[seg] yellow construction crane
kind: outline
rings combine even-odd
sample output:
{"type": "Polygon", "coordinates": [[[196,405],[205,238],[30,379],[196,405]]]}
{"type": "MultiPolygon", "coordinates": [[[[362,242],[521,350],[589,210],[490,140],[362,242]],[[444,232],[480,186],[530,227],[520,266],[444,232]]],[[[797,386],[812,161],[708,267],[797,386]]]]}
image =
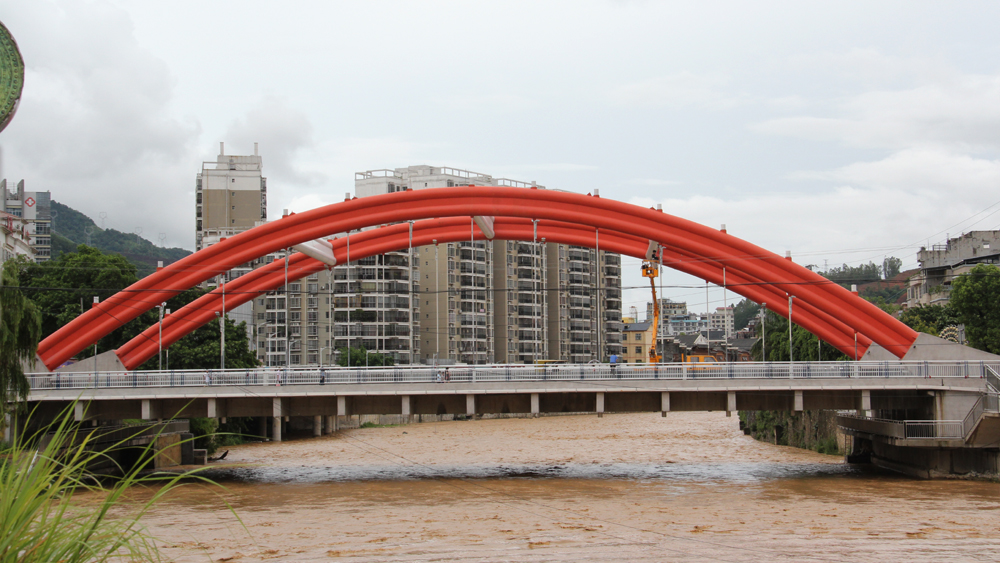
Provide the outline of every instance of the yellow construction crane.
{"type": "Polygon", "coordinates": [[[650,363],[660,363],[663,355],[657,354],[656,348],[656,344],[658,333],[658,326],[660,314],[660,308],[656,293],[654,278],[658,277],[658,267],[656,263],[645,260],[642,264],[642,276],[650,279],[653,301],[653,319],[651,324],[652,328],[653,340],[648,353],[650,363]]]}

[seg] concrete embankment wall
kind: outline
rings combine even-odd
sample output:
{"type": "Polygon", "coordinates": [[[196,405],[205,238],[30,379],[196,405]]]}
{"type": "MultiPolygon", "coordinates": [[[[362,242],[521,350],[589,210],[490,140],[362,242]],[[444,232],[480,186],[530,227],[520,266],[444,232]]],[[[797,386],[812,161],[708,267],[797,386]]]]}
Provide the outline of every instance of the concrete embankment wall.
{"type": "Polygon", "coordinates": [[[741,428],[745,433],[760,441],[812,450],[830,454],[843,453],[849,450],[849,437],[838,428],[836,421],[836,411],[824,410],[808,410],[800,412],[780,411],[743,411],[739,413],[741,428]]]}

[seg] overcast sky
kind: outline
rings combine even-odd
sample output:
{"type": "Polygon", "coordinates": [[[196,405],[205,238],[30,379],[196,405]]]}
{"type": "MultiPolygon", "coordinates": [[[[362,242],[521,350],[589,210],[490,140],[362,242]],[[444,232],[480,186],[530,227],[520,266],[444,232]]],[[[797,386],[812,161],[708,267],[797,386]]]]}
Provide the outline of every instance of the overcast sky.
{"type": "MultiPolygon", "coordinates": [[[[894,255],[913,268],[918,247],[969,230],[1000,229],[1000,4],[993,2],[675,2],[629,1],[504,2],[368,1],[347,2],[2,0],[0,18],[18,41],[27,69],[19,113],[0,137],[3,176],[44,192],[112,227],[174,246],[194,248],[194,176],[225,140],[228,154],[250,154],[258,141],[268,179],[270,217],[343,200],[356,171],[421,164],[457,167],[583,193],[599,189],[603,196],[648,206],[661,202],[667,212],[717,228],[723,222],[731,233],[804,264],[858,264],[894,255]]],[[[669,296],[689,301],[694,310],[705,310],[705,293],[694,279],[674,273],[665,277],[669,296]]],[[[624,285],[639,285],[638,262],[626,261],[624,285]]],[[[645,307],[647,291],[627,291],[625,306],[645,307]]]]}

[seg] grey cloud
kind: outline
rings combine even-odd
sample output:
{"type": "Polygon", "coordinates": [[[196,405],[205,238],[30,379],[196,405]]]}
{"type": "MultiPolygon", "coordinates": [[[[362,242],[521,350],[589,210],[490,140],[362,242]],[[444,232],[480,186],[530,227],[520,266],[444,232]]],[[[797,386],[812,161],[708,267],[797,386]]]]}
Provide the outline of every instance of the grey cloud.
{"type": "Polygon", "coordinates": [[[231,142],[240,147],[252,147],[252,143],[259,142],[267,176],[291,184],[296,187],[306,187],[319,185],[326,181],[326,175],[322,173],[303,169],[298,162],[302,154],[317,149],[313,134],[313,126],[305,114],[289,106],[280,98],[270,96],[264,98],[241,118],[234,121],[229,125],[225,140],[231,142]]]}

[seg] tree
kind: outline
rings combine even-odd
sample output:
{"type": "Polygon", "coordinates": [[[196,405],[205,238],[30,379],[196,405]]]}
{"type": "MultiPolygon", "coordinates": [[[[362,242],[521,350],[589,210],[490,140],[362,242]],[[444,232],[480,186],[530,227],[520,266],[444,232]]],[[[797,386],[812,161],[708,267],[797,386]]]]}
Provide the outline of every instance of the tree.
{"type": "MultiPolygon", "coordinates": [[[[61,255],[56,259],[44,263],[27,265],[23,270],[21,282],[29,298],[37,304],[42,313],[42,335],[47,336],[72,320],[91,307],[95,296],[102,300],[124,289],[137,281],[136,268],[119,254],[106,254],[95,248],[79,245],[76,252],[61,255]]],[[[114,349],[127,340],[125,330],[120,328],[103,338],[99,343],[101,350],[114,349]]]]}
{"type": "Polygon", "coordinates": [[[741,330],[747,327],[750,320],[758,314],[760,307],[758,304],[748,299],[742,299],[734,308],[734,327],[736,331],[741,330]]]}
{"type": "Polygon", "coordinates": [[[38,343],[41,337],[41,316],[36,305],[24,296],[20,290],[19,283],[20,270],[27,264],[21,259],[10,259],[4,263],[0,272],[0,428],[4,424],[2,415],[6,413],[9,404],[23,401],[30,392],[30,385],[24,374],[23,364],[35,361],[38,343]]]}
{"type": "Polygon", "coordinates": [[[935,305],[912,307],[903,311],[898,320],[917,331],[937,336],[947,327],[957,325],[960,321],[952,306],[949,304],[944,306],[940,305],[935,305]]]}
{"type": "MultiPolygon", "coordinates": [[[[792,332],[792,345],[795,361],[843,361],[851,358],[828,343],[817,344],[818,338],[807,330],[793,323],[792,332]]],[[[789,361],[789,336],[788,319],[769,311],[765,316],[766,346],[767,358],[763,358],[764,361],[789,361]]],[[[754,359],[760,361],[762,349],[762,339],[758,339],[752,348],[751,353],[754,359]]]]}
{"type": "Polygon", "coordinates": [[[882,277],[882,267],[870,262],[866,264],[854,267],[844,264],[840,267],[835,267],[820,273],[825,277],[848,288],[850,284],[861,284],[870,282],[879,281],[882,277]]]}
{"type": "MultiPolygon", "coordinates": [[[[221,360],[221,346],[218,320],[211,320],[179,340],[170,346],[169,369],[219,369],[221,360]]],[[[227,317],[225,321],[225,333],[226,347],[225,364],[227,369],[239,369],[254,368],[260,365],[255,353],[251,350],[245,322],[236,323],[227,317]]],[[[158,369],[158,359],[155,355],[138,369],[153,370],[158,369]]]]}
{"type": "Polygon", "coordinates": [[[968,273],[958,277],[953,281],[950,302],[951,306],[964,324],[966,336],[970,345],[975,348],[995,354],[1000,354],[1000,268],[991,264],[979,264],[968,273]]]}
{"type": "Polygon", "coordinates": [[[358,348],[338,348],[338,365],[343,366],[394,366],[394,358],[390,355],[375,353],[369,353],[364,347],[358,348]],[[350,358],[350,362],[348,365],[348,358],[350,358]]]}
{"type": "Polygon", "coordinates": [[[889,257],[884,260],[882,268],[884,279],[889,280],[896,276],[901,272],[902,260],[895,257],[889,257]]]}

